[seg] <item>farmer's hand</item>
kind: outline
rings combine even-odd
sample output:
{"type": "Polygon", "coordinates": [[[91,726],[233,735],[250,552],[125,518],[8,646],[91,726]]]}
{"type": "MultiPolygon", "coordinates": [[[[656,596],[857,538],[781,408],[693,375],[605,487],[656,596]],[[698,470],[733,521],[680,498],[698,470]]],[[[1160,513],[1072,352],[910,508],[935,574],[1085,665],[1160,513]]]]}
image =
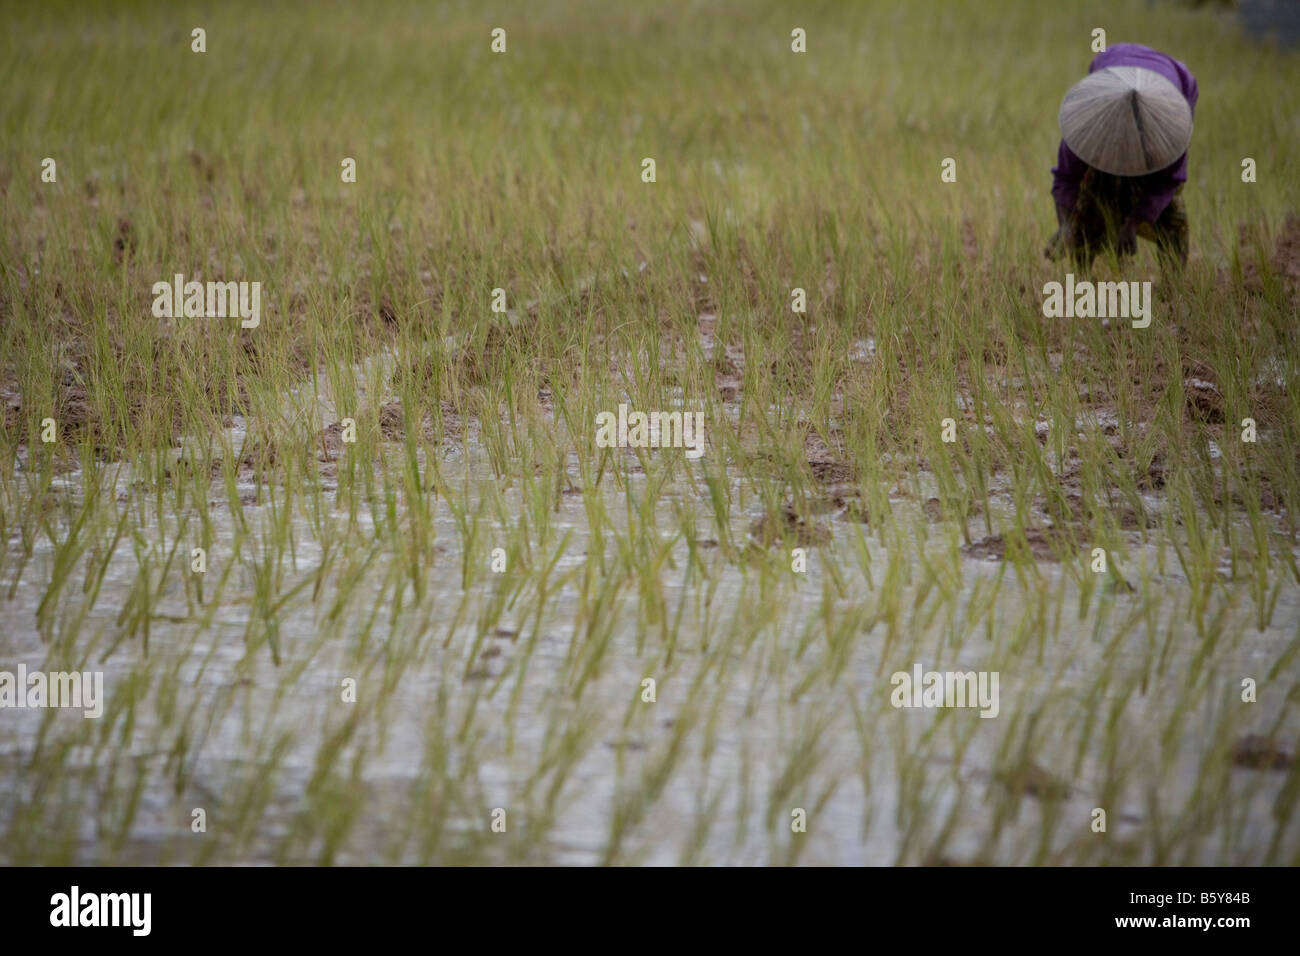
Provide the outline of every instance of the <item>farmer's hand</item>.
{"type": "Polygon", "coordinates": [[[1065,239],[1060,238],[1062,230],[1058,229],[1052,238],[1048,239],[1048,244],[1043,251],[1043,255],[1049,259],[1055,261],[1061,258],[1061,253],[1065,244],[1065,239]]]}
{"type": "Polygon", "coordinates": [[[1117,239],[1117,252],[1119,256],[1135,255],[1137,250],[1137,237],[1138,223],[1136,219],[1128,218],[1120,227],[1117,239]]]}
{"type": "Polygon", "coordinates": [[[1044,254],[1047,259],[1054,261],[1061,258],[1065,250],[1064,228],[1059,228],[1055,234],[1050,238],[1047,245],[1044,250],[1044,254]]]}
{"type": "Polygon", "coordinates": [[[1059,228],[1049,240],[1048,244],[1044,250],[1045,257],[1054,261],[1061,258],[1069,249],[1074,229],[1074,217],[1072,209],[1058,203],[1056,209],[1059,228]]]}

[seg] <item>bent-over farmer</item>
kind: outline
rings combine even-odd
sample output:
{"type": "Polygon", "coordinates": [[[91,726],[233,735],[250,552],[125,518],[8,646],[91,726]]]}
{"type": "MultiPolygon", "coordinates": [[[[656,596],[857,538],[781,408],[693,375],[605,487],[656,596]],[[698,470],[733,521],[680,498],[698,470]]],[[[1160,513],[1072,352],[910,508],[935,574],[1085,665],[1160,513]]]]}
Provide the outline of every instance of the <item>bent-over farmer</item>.
{"type": "Polygon", "coordinates": [[[1062,135],[1052,189],[1059,226],[1045,253],[1053,260],[1068,252],[1076,265],[1087,268],[1096,252],[1113,247],[1119,256],[1136,254],[1138,235],[1155,241],[1162,263],[1186,264],[1188,249],[1188,224],[1179,192],[1187,177],[1187,156],[1198,93],[1197,81],[1181,61],[1140,44],[1118,43],[1094,57],[1086,77],[1066,92],[1058,117],[1062,135]]]}

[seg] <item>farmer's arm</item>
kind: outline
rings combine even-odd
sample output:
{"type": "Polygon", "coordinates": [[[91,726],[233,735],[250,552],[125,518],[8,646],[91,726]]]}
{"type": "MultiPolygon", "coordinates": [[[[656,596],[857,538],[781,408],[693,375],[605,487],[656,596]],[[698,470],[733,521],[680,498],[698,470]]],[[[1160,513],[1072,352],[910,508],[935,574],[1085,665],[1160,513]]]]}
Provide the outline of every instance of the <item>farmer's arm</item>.
{"type": "Polygon", "coordinates": [[[1089,168],[1061,141],[1058,151],[1058,163],[1053,169],[1053,181],[1052,192],[1055,202],[1059,229],[1050,239],[1044,253],[1047,258],[1054,259],[1059,257],[1069,245],[1073,230],[1071,221],[1083,179],[1089,168]]]}
{"type": "Polygon", "coordinates": [[[1053,181],[1052,192],[1058,212],[1058,221],[1063,223],[1068,214],[1072,212],[1077,202],[1081,182],[1089,167],[1071,151],[1063,140],[1059,145],[1057,165],[1053,169],[1053,181]]]}
{"type": "Polygon", "coordinates": [[[1131,214],[1136,221],[1154,223],[1167,208],[1177,191],[1187,181],[1187,155],[1185,154],[1167,168],[1140,178],[1138,196],[1131,214]]]}
{"type": "Polygon", "coordinates": [[[1120,227],[1117,245],[1120,254],[1136,253],[1137,230],[1142,223],[1156,224],[1172,201],[1177,191],[1187,179],[1187,157],[1185,153],[1175,163],[1163,170],[1139,178],[1133,204],[1120,227]]]}

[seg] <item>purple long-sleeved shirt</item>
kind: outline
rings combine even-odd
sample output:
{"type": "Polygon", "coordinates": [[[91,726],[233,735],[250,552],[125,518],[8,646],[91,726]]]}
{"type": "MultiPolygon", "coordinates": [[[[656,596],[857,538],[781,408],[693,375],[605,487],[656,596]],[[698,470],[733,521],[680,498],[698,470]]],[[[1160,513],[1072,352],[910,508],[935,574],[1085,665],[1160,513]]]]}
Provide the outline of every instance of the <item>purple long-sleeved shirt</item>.
{"type": "MultiPolygon", "coordinates": [[[[1097,55],[1090,64],[1089,73],[1112,66],[1133,66],[1146,68],[1159,73],[1171,81],[1184,94],[1194,114],[1198,93],[1197,81],[1183,63],[1161,52],[1139,44],[1117,43],[1097,55]]],[[[1187,154],[1185,153],[1167,168],[1134,179],[1138,182],[1141,198],[1132,212],[1140,221],[1153,222],[1166,210],[1178,187],[1187,180],[1187,154]]],[[[1054,179],[1052,193],[1058,206],[1072,210],[1077,202],[1080,181],[1089,168],[1062,140],[1059,146],[1057,164],[1052,170],[1054,179]]]]}

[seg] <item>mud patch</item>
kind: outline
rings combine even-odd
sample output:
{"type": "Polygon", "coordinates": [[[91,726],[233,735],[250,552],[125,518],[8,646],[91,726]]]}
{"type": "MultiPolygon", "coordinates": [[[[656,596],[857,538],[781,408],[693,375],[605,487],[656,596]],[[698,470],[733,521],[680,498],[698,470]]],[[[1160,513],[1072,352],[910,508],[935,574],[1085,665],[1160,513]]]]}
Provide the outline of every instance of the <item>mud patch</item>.
{"type": "Polygon", "coordinates": [[[829,543],[832,537],[830,530],[823,525],[802,516],[788,502],[775,512],[769,512],[751,523],[750,534],[756,543],[767,549],[791,539],[800,547],[820,546],[829,543]]]}
{"type": "Polygon", "coordinates": [[[1193,418],[1208,424],[1222,424],[1226,421],[1223,397],[1217,386],[1209,380],[1198,378],[1189,378],[1184,380],[1183,385],[1188,412],[1193,418]]]}
{"type": "Polygon", "coordinates": [[[1072,789],[1067,783],[1056,778],[1038,765],[1030,763],[1013,769],[1000,771],[995,776],[998,782],[1008,790],[1018,795],[1025,795],[1041,800],[1063,800],[1070,796],[1072,789]]]}
{"type": "Polygon", "coordinates": [[[1251,734],[1238,740],[1233,749],[1233,764],[1237,767],[1256,770],[1285,770],[1291,767],[1294,761],[1293,751],[1267,736],[1251,734]]]}
{"type": "Polygon", "coordinates": [[[1059,526],[1071,526],[1076,532],[1106,513],[1117,516],[1121,530],[1140,530],[1156,527],[1156,520],[1124,503],[1091,501],[1085,502],[1081,494],[1073,492],[1066,494],[1064,499],[1053,497],[1042,499],[1042,510],[1059,526]]]}
{"type": "Polygon", "coordinates": [[[1241,268],[1243,284],[1246,290],[1255,294],[1263,294],[1266,289],[1265,275],[1270,274],[1280,280],[1289,294],[1294,294],[1300,286],[1300,214],[1289,213],[1275,241],[1271,253],[1266,249],[1258,228],[1248,224],[1239,225],[1239,246],[1242,256],[1241,268]]]}
{"type": "MultiPolygon", "coordinates": [[[[968,557],[979,559],[1000,561],[1005,559],[1009,550],[1013,550],[1016,546],[1014,537],[1005,537],[1000,534],[985,537],[979,540],[962,546],[961,552],[968,557]]],[[[1039,529],[1032,528],[1026,530],[1022,545],[1033,559],[1038,561],[1059,562],[1059,558],[1048,535],[1039,529]]]]}

